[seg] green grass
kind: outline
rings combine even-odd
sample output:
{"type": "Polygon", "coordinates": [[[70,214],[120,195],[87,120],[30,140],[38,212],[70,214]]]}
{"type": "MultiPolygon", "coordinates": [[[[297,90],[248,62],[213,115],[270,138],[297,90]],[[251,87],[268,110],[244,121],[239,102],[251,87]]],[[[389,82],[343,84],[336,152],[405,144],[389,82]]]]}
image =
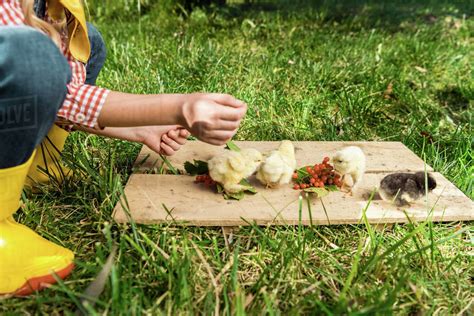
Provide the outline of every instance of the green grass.
{"type": "MultiPolygon", "coordinates": [[[[122,0],[106,7],[97,1],[89,2],[90,10],[108,45],[108,59],[99,81],[100,85],[121,91],[143,93],[210,91],[231,93],[249,103],[248,114],[235,139],[242,140],[382,140],[401,141],[454,183],[470,198],[474,198],[473,183],[472,111],[474,103],[474,82],[472,78],[474,11],[468,1],[394,1],[386,4],[375,1],[307,1],[241,4],[233,3],[223,8],[198,9],[190,14],[174,14],[170,5],[122,0]],[[394,91],[386,97],[384,93],[391,82],[394,91]]],[[[73,250],[76,254],[77,268],[65,282],[30,297],[0,300],[0,314],[59,314],[75,312],[84,290],[101,268],[114,243],[118,244],[118,257],[105,290],[90,313],[107,314],[210,314],[217,310],[224,314],[455,314],[473,314],[473,223],[415,223],[377,230],[365,225],[318,227],[244,227],[233,233],[233,242],[227,245],[221,229],[166,226],[117,225],[110,215],[141,146],[134,144],[75,133],[68,142],[65,161],[75,169],[74,177],[62,186],[53,185],[44,188],[43,194],[31,195],[17,218],[44,236],[73,250]]]]}

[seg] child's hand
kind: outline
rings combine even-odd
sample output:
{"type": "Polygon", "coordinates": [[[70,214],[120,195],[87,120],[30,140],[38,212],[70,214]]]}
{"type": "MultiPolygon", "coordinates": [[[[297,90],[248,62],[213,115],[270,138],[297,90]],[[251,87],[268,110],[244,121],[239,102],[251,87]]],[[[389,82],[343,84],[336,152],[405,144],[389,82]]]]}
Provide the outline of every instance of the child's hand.
{"type": "Polygon", "coordinates": [[[187,142],[187,138],[191,135],[187,130],[182,128],[173,129],[162,135],[161,140],[161,146],[160,144],[161,149],[160,153],[169,156],[174,155],[181,147],[183,145],[187,142]]]}
{"type": "Polygon", "coordinates": [[[157,153],[170,156],[172,155],[185,144],[190,134],[186,129],[178,125],[166,125],[162,126],[150,126],[128,127],[108,127],[102,130],[86,128],[79,126],[75,127],[79,130],[100,135],[144,144],[157,153]]]}
{"type": "Polygon", "coordinates": [[[205,142],[216,145],[223,145],[235,135],[242,119],[247,111],[247,105],[243,102],[230,95],[225,94],[205,93],[195,93],[186,96],[185,102],[183,106],[183,120],[182,125],[196,137],[205,142]]]}
{"type": "Polygon", "coordinates": [[[139,141],[157,153],[169,156],[173,155],[186,143],[187,139],[190,135],[188,131],[178,126],[148,126],[146,127],[139,127],[139,141]]]}

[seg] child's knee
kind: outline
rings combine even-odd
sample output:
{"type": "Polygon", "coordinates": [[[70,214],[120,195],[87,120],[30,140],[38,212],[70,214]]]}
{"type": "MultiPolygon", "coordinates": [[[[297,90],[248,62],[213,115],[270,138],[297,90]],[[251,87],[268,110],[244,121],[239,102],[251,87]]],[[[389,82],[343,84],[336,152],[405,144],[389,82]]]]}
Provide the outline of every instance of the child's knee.
{"type": "Polygon", "coordinates": [[[30,27],[3,27],[0,31],[0,80],[0,97],[5,98],[9,98],[31,96],[35,97],[40,106],[45,107],[56,107],[51,111],[55,114],[64,99],[67,92],[67,85],[71,78],[71,70],[65,58],[61,53],[58,47],[44,34],[30,27]]]}

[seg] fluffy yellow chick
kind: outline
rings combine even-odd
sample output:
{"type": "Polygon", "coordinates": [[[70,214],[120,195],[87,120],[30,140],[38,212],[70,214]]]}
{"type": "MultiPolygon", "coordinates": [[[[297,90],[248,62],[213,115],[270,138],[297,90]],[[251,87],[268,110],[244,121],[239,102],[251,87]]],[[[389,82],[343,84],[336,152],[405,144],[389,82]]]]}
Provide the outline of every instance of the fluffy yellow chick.
{"type": "Polygon", "coordinates": [[[221,184],[227,193],[236,193],[241,191],[245,188],[238,183],[243,179],[244,179],[250,176],[255,172],[262,161],[263,158],[261,153],[255,149],[243,149],[239,152],[227,150],[221,154],[212,158],[212,159],[208,161],[209,174],[213,180],[221,184]]]}
{"type": "Polygon", "coordinates": [[[333,156],[332,161],[334,165],[335,170],[342,175],[342,179],[345,186],[349,187],[349,192],[351,192],[361,181],[365,171],[366,161],[365,156],[363,152],[359,147],[353,146],[348,146],[339,151],[333,156]],[[351,183],[347,180],[352,180],[351,183]]]}
{"type": "Polygon", "coordinates": [[[256,176],[259,181],[264,185],[268,187],[275,187],[284,184],[288,184],[291,180],[292,175],[296,167],[295,149],[291,141],[283,140],[277,150],[270,152],[258,169],[256,176]]]}

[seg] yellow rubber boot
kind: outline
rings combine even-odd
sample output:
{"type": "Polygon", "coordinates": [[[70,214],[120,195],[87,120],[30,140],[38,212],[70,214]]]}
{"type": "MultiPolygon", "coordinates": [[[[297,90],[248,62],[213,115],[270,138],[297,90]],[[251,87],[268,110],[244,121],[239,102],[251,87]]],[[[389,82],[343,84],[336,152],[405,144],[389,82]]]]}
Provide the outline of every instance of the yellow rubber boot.
{"type": "Polygon", "coordinates": [[[12,216],[20,206],[20,199],[27,173],[33,161],[33,155],[29,161],[19,166],[6,169],[0,169],[0,295],[8,294],[13,295],[27,295],[56,282],[52,272],[61,278],[65,278],[72,271],[74,255],[71,251],[46,240],[27,227],[16,222],[12,216]]]}
{"type": "Polygon", "coordinates": [[[47,136],[38,147],[29,171],[26,184],[30,187],[34,187],[40,185],[50,183],[51,179],[60,183],[71,174],[71,170],[63,165],[61,162],[61,153],[65,145],[66,139],[69,134],[68,132],[55,125],[54,124],[47,136]]]}

